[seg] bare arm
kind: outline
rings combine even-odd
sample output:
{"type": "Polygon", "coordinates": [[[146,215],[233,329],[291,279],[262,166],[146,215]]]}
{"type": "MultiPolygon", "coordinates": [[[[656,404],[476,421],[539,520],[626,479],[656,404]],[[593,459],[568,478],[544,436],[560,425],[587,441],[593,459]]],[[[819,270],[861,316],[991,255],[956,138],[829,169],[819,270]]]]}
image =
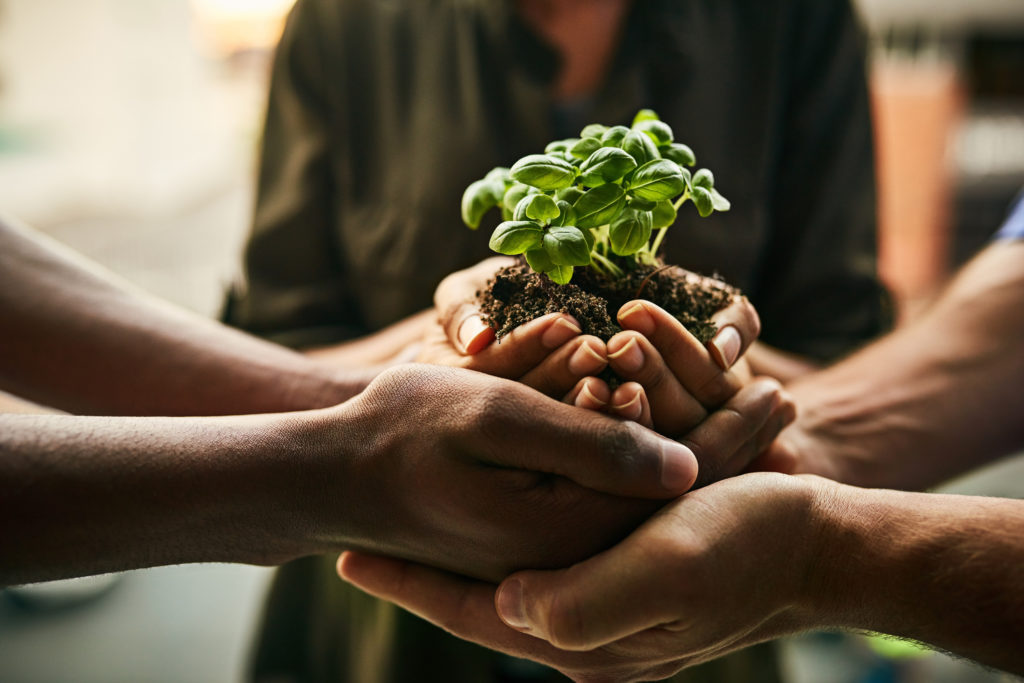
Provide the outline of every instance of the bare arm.
{"type": "Polygon", "coordinates": [[[806,598],[813,625],[867,629],[914,639],[994,667],[1024,675],[1024,617],[1024,501],[992,498],[860,489],[829,484],[823,492],[820,553],[811,569],[812,585],[806,598]]]}
{"type": "Polygon", "coordinates": [[[1024,443],[1024,423],[1018,398],[1024,375],[1024,240],[992,245],[965,267],[936,304],[919,320],[831,368],[789,385],[801,411],[797,422],[783,434],[774,455],[783,459],[796,457],[796,471],[816,473],[856,485],[915,489],[926,488],[964,471],[1010,453],[1024,443]]]}
{"type": "Polygon", "coordinates": [[[149,296],[60,245],[31,230],[0,220],[0,388],[34,401],[77,413],[139,415],[206,415],[251,413],[321,407],[339,402],[358,392],[373,376],[366,372],[328,370],[298,354],[233,330],[149,296]]]}
{"type": "Polygon", "coordinates": [[[389,599],[461,636],[502,651],[548,663],[578,680],[652,680],[758,642],[814,628],[867,629],[915,639],[998,668],[1024,674],[1024,657],[1019,646],[1024,636],[1024,501],[859,489],[818,478],[756,473],[724,480],[687,494],[665,508],[616,547],[563,571],[519,571],[497,587],[389,559],[345,554],[339,566],[343,577],[377,596],[389,599]]]}
{"type": "Polygon", "coordinates": [[[309,554],[356,548],[386,553],[495,580],[522,566],[564,567],[616,542],[666,500],[691,487],[698,463],[689,450],[636,425],[557,403],[518,383],[461,370],[411,364],[384,372],[356,397],[336,407],[306,412],[211,418],[108,417],[0,415],[0,584],[180,562],[228,561],[270,564],[309,554]]]}

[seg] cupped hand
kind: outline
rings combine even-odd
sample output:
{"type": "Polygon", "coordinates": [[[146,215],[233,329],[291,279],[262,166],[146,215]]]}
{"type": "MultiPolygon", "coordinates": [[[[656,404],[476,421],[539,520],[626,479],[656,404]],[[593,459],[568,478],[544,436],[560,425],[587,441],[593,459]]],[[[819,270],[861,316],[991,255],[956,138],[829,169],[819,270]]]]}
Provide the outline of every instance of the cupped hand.
{"type": "MultiPolygon", "coordinates": [[[[694,427],[711,411],[719,407],[733,396],[751,375],[741,356],[759,334],[760,322],[756,312],[745,297],[736,294],[728,306],[716,313],[713,320],[719,328],[715,337],[705,346],[685,328],[679,320],[652,302],[644,300],[627,301],[616,315],[623,330],[607,343],[609,365],[620,378],[641,385],[648,405],[650,426],[667,435],[678,435],[694,427]]],[[[612,394],[610,412],[627,416],[638,411],[635,404],[637,393],[632,387],[625,387],[612,394]]],[[[699,276],[682,271],[680,276],[695,278],[699,276]]]]}
{"type": "MultiPolygon", "coordinates": [[[[330,539],[336,548],[349,547],[393,555],[479,577],[497,579],[520,567],[564,567],[617,542],[667,500],[689,489],[696,476],[696,459],[689,449],[640,426],[557,402],[519,383],[463,370],[416,364],[384,371],[363,393],[339,407],[325,412],[313,443],[320,452],[338,442],[359,444],[360,453],[351,463],[351,484],[342,497],[318,501],[314,507],[337,507],[337,526],[348,530],[344,536],[330,539]]],[[[333,475],[327,469],[322,473],[325,491],[333,475]]]]}
{"type": "Polygon", "coordinates": [[[560,398],[573,391],[583,378],[598,374],[607,366],[607,355],[605,343],[595,336],[581,334],[579,323],[571,316],[560,313],[548,314],[515,328],[499,342],[493,343],[496,334],[484,321],[476,301],[476,295],[500,267],[514,263],[510,258],[497,257],[485,260],[470,268],[451,274],[442,281],[435,292],[436,322],[430,326],[417,359],[421,362],[465,368],[519,381],[549,396],[560,398]]]}
{"type": "MultiPolygon", "coordinates": [[[[756,473],[734,477],[691,492],[666,506],[618,545],[563,571],[523,571],[506,578],[499,587],[405,561],[359,553],[345,553],[338,563],[341,576],[367,592],[396,603],[455,634],[494,649],[545,663],[580,681],[625,681],[663,678],[684,667],[784,633],[796,623],[798,589],[812,548],[798,531],[806,524],[809,498],[804,480],[773,473],[756,473]]],[[[734,453],[758,449],[778,432],[772,410],[761,404],[761,416],[746,416],[761,424],[759,429],[740,428],[729,408],[710,415],[706,430],[691,435],[690,443],[704,449],[734,453]]]]}

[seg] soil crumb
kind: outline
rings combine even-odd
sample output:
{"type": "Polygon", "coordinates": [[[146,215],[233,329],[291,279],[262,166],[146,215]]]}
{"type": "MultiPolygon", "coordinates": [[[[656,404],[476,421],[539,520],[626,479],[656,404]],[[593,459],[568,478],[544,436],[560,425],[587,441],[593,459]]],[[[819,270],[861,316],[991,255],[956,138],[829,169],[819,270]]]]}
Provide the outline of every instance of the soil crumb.
{"type": "Polygon", "coordinates": [[[611,279],[589,269],[577,269],[571,282],[562,286],[533,271],[524,262],[499,270],[478,295],[486,321],[495,329],[498,340],[518,326],[549,313],[562,312],[571,315],[580,322],[584,334],[592,334],[606,341],[621,330],[616,321],[615,315],[624,303],[636,299],[649,300],[671,313],[702,343],[709,341],[718,329],[710,318],[716,312],[727,305],[740,291],[716,277],[704,279],[673,266],[639,266],[617,279],[611,279]]]}

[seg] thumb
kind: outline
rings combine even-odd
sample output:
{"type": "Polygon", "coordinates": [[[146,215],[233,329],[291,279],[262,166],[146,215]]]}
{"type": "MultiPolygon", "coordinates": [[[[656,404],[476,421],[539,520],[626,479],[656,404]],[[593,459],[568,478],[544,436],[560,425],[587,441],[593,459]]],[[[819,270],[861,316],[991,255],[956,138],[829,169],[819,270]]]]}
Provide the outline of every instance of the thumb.
{"type": "Polygon", "coordinates": [[[591,650],[671,620],[665,593],[657,575],[660,570],[656,563],[631,558],[637,548],[631,537],[618,546],[565,570],[547,571],[522,571],[505,578],[495,594],[495,608],[500,618],[510,627],[542,639],[563,650],[591,650]]]}

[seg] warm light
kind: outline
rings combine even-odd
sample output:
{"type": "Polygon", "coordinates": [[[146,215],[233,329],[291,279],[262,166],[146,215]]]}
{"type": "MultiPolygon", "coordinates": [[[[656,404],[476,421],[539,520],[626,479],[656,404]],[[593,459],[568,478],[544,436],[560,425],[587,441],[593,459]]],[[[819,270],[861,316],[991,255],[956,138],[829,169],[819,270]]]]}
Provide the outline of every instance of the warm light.
{"type": "Polygon", "coordinates": [[[251,50],[271,49],[279,39],[284,20],[295,0],[190,0],[197,28],[201,37],[214,51],[223,56],[251,50]]]}

